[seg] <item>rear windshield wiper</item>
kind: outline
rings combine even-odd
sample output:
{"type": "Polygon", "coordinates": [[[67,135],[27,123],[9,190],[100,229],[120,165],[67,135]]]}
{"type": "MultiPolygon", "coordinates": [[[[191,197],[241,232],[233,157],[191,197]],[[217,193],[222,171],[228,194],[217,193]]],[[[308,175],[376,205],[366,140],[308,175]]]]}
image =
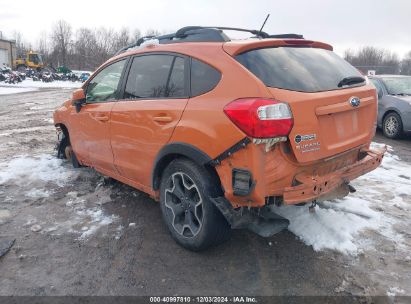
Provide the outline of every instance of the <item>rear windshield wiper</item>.
{"type": "Polygon", "coordinates": [[[342,87],[344,86],[356,84],[360,83],[365,82],[365,78],[358,76],[349,76],[344,78],[338,83],[338,87],[342,87]]]}

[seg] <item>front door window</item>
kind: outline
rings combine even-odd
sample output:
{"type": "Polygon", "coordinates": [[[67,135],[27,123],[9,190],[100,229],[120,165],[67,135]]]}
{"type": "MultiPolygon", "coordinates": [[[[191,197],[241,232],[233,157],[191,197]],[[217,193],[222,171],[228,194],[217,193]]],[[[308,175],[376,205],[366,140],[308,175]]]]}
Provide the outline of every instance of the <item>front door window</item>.
{"type": "Polygon", "coordinates": [[[124,66],[125,66],[126,60],[122,60],[112,64],[105,68],[101,71],[92,79],[88,85],[86,93],[86,103],[95,103],[106,102],[117,98],[119,83],[124,66]]]}

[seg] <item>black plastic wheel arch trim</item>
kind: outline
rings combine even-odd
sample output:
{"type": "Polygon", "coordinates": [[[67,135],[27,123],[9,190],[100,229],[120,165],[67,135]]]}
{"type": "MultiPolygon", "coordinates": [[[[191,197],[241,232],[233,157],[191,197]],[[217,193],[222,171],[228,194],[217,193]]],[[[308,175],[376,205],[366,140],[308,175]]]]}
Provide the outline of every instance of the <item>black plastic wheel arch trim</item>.
{"type": "Polygon", "coordinates": [[[186,143],[180,142],[174,142],[169,144],[162,148],[155,159],[151,177],[152,184],[152,188],[155,190],[159,189],[160,183],[160,174],[167,164],[172,159],[176,156],[184,156],[192,160],[200,165],[204,165],[211,162],[212,158],[207,155],[207,154],[196,147],[192,145],[186,143]]]}

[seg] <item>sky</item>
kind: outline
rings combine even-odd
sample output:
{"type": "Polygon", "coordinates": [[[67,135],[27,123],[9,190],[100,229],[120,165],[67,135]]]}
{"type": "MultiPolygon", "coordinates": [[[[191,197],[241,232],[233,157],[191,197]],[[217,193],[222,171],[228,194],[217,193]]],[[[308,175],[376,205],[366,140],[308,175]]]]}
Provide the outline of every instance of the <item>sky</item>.
{"type": "Polygon", "coordinates": [[[380,47],[396,52],[401,57],[411,49],[411,0],[278,0],[207,0],[155,0],[135,1],[118,0],[114,1],[68,0],[63,1],[55,0],[20,0],[16,1],[0,0],[0,30],[5,37],[13,38],[14,31],[21,32],[24,39],[35,45],[40,36],[51,32],[52,24],[62,18],[71,24],[74,30],[84,26],[92,28],[102,26],[115,29],[126,27],[132,29],[139,28],[143,34],[147,29],[156,29],[167,32],[172,32],[187,25],[226,26],[259,29],[267,14],[271,14],[264,29],[267,33],[294,33],[303,34],[305,38],[329,43],[334,46],[335,51],[341,55],[349,48],[356,49],[362,46],[369,45],[380,47]]]}

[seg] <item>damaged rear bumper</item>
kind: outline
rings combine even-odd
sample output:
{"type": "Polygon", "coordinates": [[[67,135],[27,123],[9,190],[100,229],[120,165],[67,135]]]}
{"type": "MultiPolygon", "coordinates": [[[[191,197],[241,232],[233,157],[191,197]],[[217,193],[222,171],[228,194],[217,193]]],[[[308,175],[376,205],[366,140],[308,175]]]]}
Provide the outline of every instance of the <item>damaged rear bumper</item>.
{"type": "Polygon", "coordinates": [[[325,197],[330,198],[332,193],[342,186],[347,185],[352,180],[377,168],[381,164],[383,156],[387,149],[386,147],[376,150],[367,149],[360,151],[361,159],[355,163],[323,176],[314,176],[307,174],[296,175],[295,180],[299,185],[285,188],[283,196],[283,200],[284,204],[294,204],[311,201],[325,197]]]}
{"type": "Polygon", "coordinates": [[[233,229],[247,229],[263,237],[270,237],[288,228],[289,222],[290,221],[275,213],[267,205],[263,208],[245,208],[245,207],[234,209],[229,201],[223,197],[209,198],[219,210],[233,229]]]}

